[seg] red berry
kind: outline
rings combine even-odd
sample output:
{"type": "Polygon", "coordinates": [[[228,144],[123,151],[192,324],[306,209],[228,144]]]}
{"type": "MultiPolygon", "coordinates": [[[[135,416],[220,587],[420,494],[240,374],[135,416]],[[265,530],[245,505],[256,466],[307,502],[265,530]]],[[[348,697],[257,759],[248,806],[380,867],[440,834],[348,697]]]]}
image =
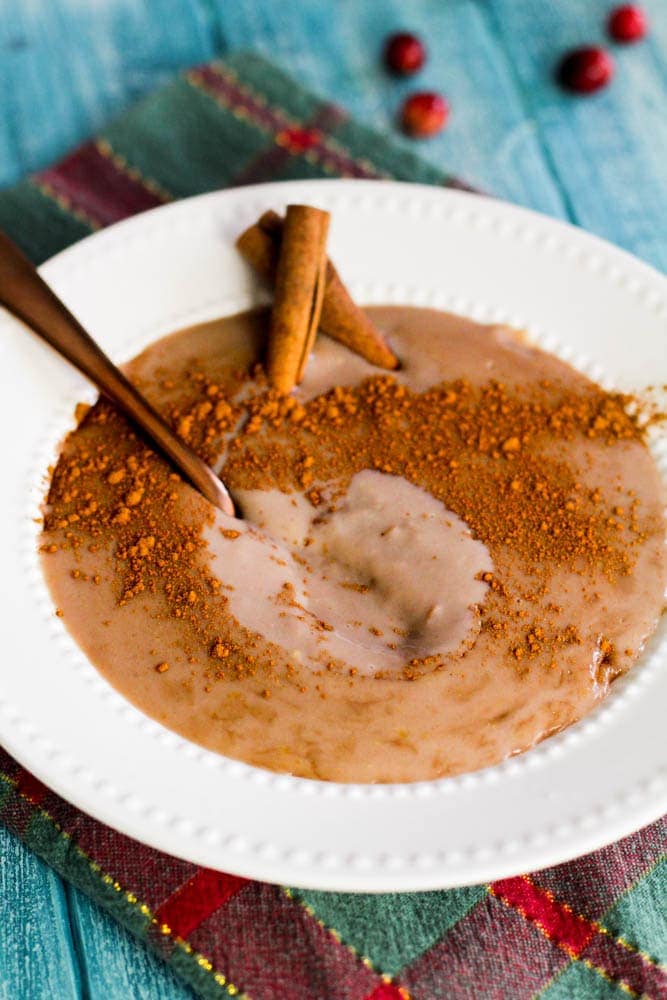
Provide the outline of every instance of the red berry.
{"type": "Polygon", "coordinates": [[[449,106],[445,98],[434,92],[418,92],[407,98],[402,107],[401,117],[403,129],[411,136],[420,138],[432,136],[440,132],[445,125],[449,115],[449,106]]]}
{"type": "Polygon", "coordinates": [[[575,93],[586,94],[594,92],[608,84],[614,74],[614,65],[612,59],[604,49],[597,47],[582,47],[571,51],[564,56],[558,68],[558,78],[562,86],[575,93]]]}
{"type": "Polygon", "coordinates": [[[389,37],[385,49],[385,62],[389,69],[398,75],[410,75],[418,71],[425,62],[426,52],[424,45],[418,37],[409,33],[398,33],[389,37]]]}
{"type": "Polygon", "coordinates": [[[611,36],[617,41],[623,43],[630,43],[638,41],[645,36],[647,29],[647,21],[646,16],[642,8],[633,4],[625,4],[614,9],[609,16],[608,29],[611,36]]]}

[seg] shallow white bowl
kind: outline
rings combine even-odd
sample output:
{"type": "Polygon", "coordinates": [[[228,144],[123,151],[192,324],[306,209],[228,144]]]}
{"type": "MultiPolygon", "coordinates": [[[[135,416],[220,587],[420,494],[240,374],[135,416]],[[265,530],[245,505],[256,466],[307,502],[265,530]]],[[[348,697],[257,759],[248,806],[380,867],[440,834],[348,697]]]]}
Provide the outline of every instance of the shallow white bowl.
{"type": "MultiPolygon", "coordinates": [[[[145,717],[107,684],[81,653],[55,614],[37,560],[38,517],[46,470],[64,433],[72,426],[74,402],[95,397],[87,383],[5,313],[0,313],[4,379],[0,407],[5,464],[0,523],[4,657],[0,673],[0,740],[19,761],[59,793],[93,816],[148,844],[197,863],[265,880],[326,889],[377,891],[439,888],[489,880],[568,859],[617,839],[659,816],[667,806],[667,742],[664,737],[667,635],[663,627],[633,674],[616,684],[608,700],[583,721],[527,753],[493,768],[452,779],[401,786],[345,786],[276,775],[203,750],[145,717]]],[[[525,328],[535,341],[606,384],[629,390],[667,382],[667,280],[644,264],[601,241],[561,223],[480,196],[391,182],[321,181],[265,185],[210,194],[154,210],[88,238],[45,264],[42,272],[114,359],[124,361],[157,337],[180,327],[243,309],[258,301],[259,290],[232,245],[236,235],[265,209],[303,201],[332,211],[331,251],[358,302],[428,305],[525,328]]]]}

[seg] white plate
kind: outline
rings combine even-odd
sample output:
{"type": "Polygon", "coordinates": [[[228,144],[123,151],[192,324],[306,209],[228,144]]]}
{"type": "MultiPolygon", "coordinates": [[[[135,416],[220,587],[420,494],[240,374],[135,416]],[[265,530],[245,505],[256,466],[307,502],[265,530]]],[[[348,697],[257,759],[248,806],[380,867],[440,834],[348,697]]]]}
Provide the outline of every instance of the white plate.
{"type": "MultiPolygon", "coordinates": [[[[5,473],[0,518],[4,657],[0,675],[0,738],[10,753],[48,785],[91,815],[152,846],[201,864],[265,880],[326,889],[378,891],[446,887],[494,879],[567,859],[619,838],[660,815],[667,805],[667,742],[664,737],[667,636],[664,629],[630,677],[614,686],[613,695],[587,719],[529,752],[490,769],[456,778],[403,786],[344,786],[277,775],[204,751],[143,716],[108,685],[83,656],[56,617],[38,565],[36,523],[46,469],[64,432],[72,425],[74,402],[94,397],[86,383],[5,313],[1,315],[4,386],[0,401],[5,473]]],[[[547,218],[478,196],[432,188],[385,182],[324,181],[267,185],[216,193],[157,209],[88,238],[44,265],[43,273],[115,360],[122,361],[165,332],[247,307],[258,300],[257,288],[233,247],[233,238],[263,210],[297,200],[332,210],[331,250],[359,302],[429,305],[526,328],[536,341],[598,378],[628,389],[667,382],[667,281],[650,268],[600,240],[547,218]]]]}

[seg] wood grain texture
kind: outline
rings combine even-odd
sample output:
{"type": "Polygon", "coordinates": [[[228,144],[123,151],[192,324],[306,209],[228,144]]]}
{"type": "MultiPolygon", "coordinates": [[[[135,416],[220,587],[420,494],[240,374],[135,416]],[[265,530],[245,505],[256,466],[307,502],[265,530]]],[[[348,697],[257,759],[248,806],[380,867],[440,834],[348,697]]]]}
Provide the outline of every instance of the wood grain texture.
{"type": "Polygon", "coordinates": [[[215,32],[206,13],[206,4],[189,0],[101,0],[92,4],[78,0],[24,0],[20,3],[0,3],[0,122],[4,121],[10,138],[3,144],[0,124],[0,185],[10,184],[28,171],[41,168],[86,137],[135,100],[167,80],[182,67],[212,57],[215,32]]]}
{"type": "Polygon", "coordinates": [[[4,828],[0,827],[0,1000],[76,1000],[81,996],[79,965],[70,929],[66,891],[59,877],[41,862],[4,828]]]}
{"type": "Polygon", "coordinates": [[[546,159],[573,221],[633,252],[665,271],[667,264],[667,7],[658,0],[644,4],[651,18],[651,36],[642,45],[611,46],[617,70],[613,85],[588,99],[564,94],[555,84],[553,74],[558,55],[565,49],[588,42],[605,42],[604,24],[610,5],[606,0],[589,0],[585,3],[544,4],[543,0],[495,0],[487,6],[500,43],[514,69],[517,83],[525,97],[527,115],[533,122],[546,159]]]}
{"type": "Polygon", "coordinates": [[[73,936],[80,965],[85,997],[112,1000],[116,998],[130,998],[134,1000],[192,1000],[194,994],[177,979],[161,960],[154,956],[129,933],[75,888],[68,886],[66,890],[73,936]]]}
{"type": "MultiPolygon", "coordinates": [[[[652,24],[650,39],[640,45],[612,49],[618,69],[613,87],[587,100],[563,95],[553,83],[554,64],[565,47],[602,40],[609,0],[411,0],[409,6],[399,0],[301,0],[98,0],[24,0],[0,5],[0,187],[42,167],[180,69],[235,48],[257,49],[308,85],[439,166],[455,172],[493,194],[581,224],[664,269],[667,262],[667,3],[645,0],[652,24]],[[441,136],[418,145],[400,136],[394,122],[405,93],[428,87],[444,91],[452,105],[451,124],[441,136]],[[386,75],[379,58],[385,34],[406,27],[421,33],[431,51],[428,66],[414,81],[398,81],[386,75]]],[[[67,886],[0,828],[0,1000],[89,999],[185,1000],[190,995],[157,960],[77,891],[67,886]]]]}

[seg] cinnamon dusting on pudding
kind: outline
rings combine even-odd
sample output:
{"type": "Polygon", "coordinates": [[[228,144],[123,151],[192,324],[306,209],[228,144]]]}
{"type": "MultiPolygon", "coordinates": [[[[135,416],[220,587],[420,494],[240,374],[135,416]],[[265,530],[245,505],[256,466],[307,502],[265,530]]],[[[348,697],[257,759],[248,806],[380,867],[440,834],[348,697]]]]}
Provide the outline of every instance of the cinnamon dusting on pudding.
{"type": "MultiPolygon", "coordinates": [[[[262,311],[196,328],[154,345],[129,367],[132,378],[193,448],[218,469],[235,496],[283,495],[307,519],[309,533],[287,550],[272,551],[266,565],[285,575],[288,559],[301,574],[273,606],[277,628],[262,634],[237,617],[239,587],[223,569],[247,543],[246,527],[220,517],[151,451],[107,402],[98,401],[67,440],[52,477],[46,508],[42,550],[51,588],[73,632],[102,671],[140,707],[202,744],[262,766],[336,780],[415,780],[468,770],[498,761],[583,716],[637,657],[659,614],[664,575],[663,526],[657,475],[644,443],[645,429],[627,397],[607,393],[556,360],[464,320],[424,310],[385,308],[369,311],[405,364],[397,374],[381,374],[328,340],[317,345],[301,389],[287,397],[270,388],[257,364],[267,320],[262,311]],[[475,573],[482,596],[472,609],[468,639],[450,654],[406,653],[401,670],[380,669],[369,677],[342,657],[323,655],[320,663],[308,663],[272,638],[293,619],[308,620],[311,587],[327,523],[342,512],[355,477],[369,472],[406,481],[460,520],[494,560],[475,573]],[[117,656],[122,629],[132,628],[134,648],[117,656]],[[147,643],[165,658],[158,667],[147,643]]],[[[369,643],[395,657],[413,641],[407,627],[358,617],[369,643]]],[[[341,598],[369,608],[376,584],[355,574],[334,581],[341,598]]],[[[332,625],[323,614],[308,624],[317,648],[327,649],[332,625]]]]}

